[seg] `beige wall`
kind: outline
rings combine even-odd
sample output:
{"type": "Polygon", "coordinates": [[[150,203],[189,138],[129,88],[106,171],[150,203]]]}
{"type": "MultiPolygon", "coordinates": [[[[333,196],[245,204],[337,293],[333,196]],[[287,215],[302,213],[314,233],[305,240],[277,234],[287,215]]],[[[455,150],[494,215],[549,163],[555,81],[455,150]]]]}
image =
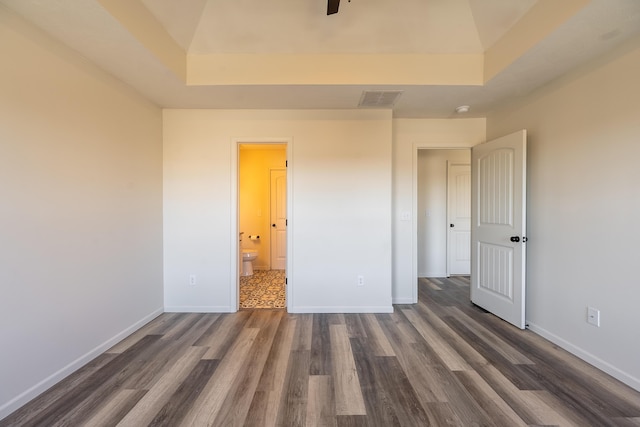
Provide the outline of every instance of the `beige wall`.
{"type": "Polygon", "coordinates": [[[162,191],[161,111],[74,53],[55,43],[0,6],[0,164],[0,419],[103,351],[162,311],[162,191]]]}
{"type": "Polygon", "coordinates": [[[288,301],[290,310],[308,311],[355,310],[380,310],[388,304],[387,292],[393,292],[393,302],[406,303],[413,301],[417,288],[417,220],[417,148],[464,148],[485,141],[485,119],[430,120],[426,119],[391,119],[388,111],[244,111],[166,110],[164,115],[165,165],[165,302],[167,309],[178,311],[229,311],[235,308],[234,196],[235,143],[262,140],[274,142],[289,140],[290,184],[294,190],[290,214],[291,262],[302,267],[290,271],[302,285],[297,301],[288,301]],[[363,290],[353,286],[358,275],[364,275],[366,284],[363,290]],[[187,285],[189,274],[197,274],[199,286],[191,287],[187,285]],[[413,216],[407,221],[401,221],[401,212],[406,210],[413,216]],[[386,278],[386,269],[392,262],[392,277],[386,278]],[[376,278],[369,289],[370,277],[376,278]],[[325,288],[328,282],[335,291],[325,288]]]}
{"type": "Polygon", "coordinates": [[[488,137],[493,138],[524,128],[528,130],[528,203],[527,320],[532,329],[640,390],[640,342],[636,326],[640,323],[638,274],[640,223],[640,166],[640,39],[636,39],[610,55],[535,93],[521,103],[507,106],[487,118],[488,137]],[[587,305],[601,310],[601,327],[597,328],[586,322],[587,305]]]}
{"type": "Polygon", "coordinates": [[[261,141],[286,142],[288,147],[288,259],[288,309],[293,312],[380,312],[392,310],[391,301],[391,111],[353,110],[336,111],[314,110],[297,111],[205,110],[164,110],[164,230],[165,308],[171,311],[234,311],[237,306],[237,187],[237,143],[261,141]],[[197,286],[188,286],[189,274],[197,274],[197,286]],[[365,276],[365,286],[357,287],[357,275],[365,276]]]}
{"type": "Polygon", "coordinates": [[[417,178],[418,150],[422,148],[468,148],[485,141],[485,119],[481,118],[465,119],[393,119],[393,299],[394,303],[403,304],[417,302],[417,217],[418,213],[417,178]],[[404,212],[409,212],[410,220],[401,220],[404,212]]]}
{"type": "Polygon", "coordinates": [[[270,269],[271,226],[270,215],[271,202],[270,197],[270,174],[273,169],[285,170],[286,154],[286,146],[274,144],[262,144],[262,148],[257,148],[253,144],[248,146],[243,145],[239,152],[239,211],[240,231],[244,232],[242,248],[258,250],[258,258],[252,262],[255,269],[270,269]],[[260,239],[249,239],[250,235],[257,235],[260,239]]]}

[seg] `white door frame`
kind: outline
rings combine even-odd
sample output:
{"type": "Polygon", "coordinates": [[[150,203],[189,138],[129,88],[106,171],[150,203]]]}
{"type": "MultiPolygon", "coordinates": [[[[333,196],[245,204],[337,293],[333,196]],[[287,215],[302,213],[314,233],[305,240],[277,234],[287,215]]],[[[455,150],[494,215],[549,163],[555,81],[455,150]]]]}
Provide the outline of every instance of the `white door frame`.
{"type": "MultiPolygon", "coordinates": [[[[230,195],[231,203],[230,248],[231,254],[239,254],[239,195],[239,182],[238,178],[239,168],[239,149],[241,144],[262,144],[266,145],[281,144],[286,145],[286,151],[287,165],[286,169],[287,189],[287,247],[285,275],[287,279],[286,292],[286,302],[287,310],[293,300],[294,291],[293,270],[293,246],[292,242],[293,228],[293,182],[292,175],[293,137],[235,137],[230,140],[231,150],[230,166],[231,178],[230,195]]],[[[231,280],[229,292],[230,298],[229,307],[235,307],[235,311],[239,311],[239,281],[240,277],[239,270],[239,256],[233,256],[230,268],[230,276],[231,280]]]]}
{"type": "Polygon", "coordinates": [[[417,235],[418,229],[418,154],[419,150],[471,150],[472,145],[466,144],[459,144],[448,146],[436,145],[431,142],[419,142],[413,143],[412,152],[412,215],[411,219],[412,227],[412,297],[412,303],[418,303],[418,263],[417,259],[418,247],[417,235]]]}

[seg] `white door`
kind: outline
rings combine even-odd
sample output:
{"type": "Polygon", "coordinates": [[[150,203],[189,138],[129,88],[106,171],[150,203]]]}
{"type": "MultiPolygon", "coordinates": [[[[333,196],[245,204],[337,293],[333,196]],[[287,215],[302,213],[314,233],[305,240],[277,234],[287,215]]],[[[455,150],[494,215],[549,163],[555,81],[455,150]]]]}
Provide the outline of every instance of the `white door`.
{"type": "Polygon", "coordinates": [[[273,169],[271,172],[270,197],[270,207],[271,233],[270,237],[271,245],[271,269],[280,270],[284,270],[286,266],[286,192],[287,187],[286,182],[286,169],[273,169]]]}
{"type": "Polygon", "coordinates": [[[470,275],[470,237],[471,215],[471,173],[469,164],[448,164],[448,176],[447,193],[448,205],[447,209],[448,223],[447,266],[448,275],[470,275]]]}
{"type": "Polygon", "coordinates": [[[472,179],[471,276],[471,301],[481,307],[522,329],[525,327],[525,293],[526,191],[526,129],[472,148],[472,179]]]}

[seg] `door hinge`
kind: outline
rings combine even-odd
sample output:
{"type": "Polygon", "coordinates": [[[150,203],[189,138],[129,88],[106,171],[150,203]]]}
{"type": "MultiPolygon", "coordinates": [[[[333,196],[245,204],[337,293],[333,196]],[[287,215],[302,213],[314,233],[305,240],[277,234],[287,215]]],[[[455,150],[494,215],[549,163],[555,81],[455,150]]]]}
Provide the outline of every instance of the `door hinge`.
{"type": "Polygon", "coordinates": [[[288,226],[288,219],[285,219],[285,226],[288,226]]]}
{"type": "Polygon", "coordinates": [[[288,278],[285,278],[285,285],[288,284],[288,278]]]}
{"type": "Polygon", "coordinates": [[[285,163],[285,167],[288,167],[288,160],[286,160],[285,163]]]}

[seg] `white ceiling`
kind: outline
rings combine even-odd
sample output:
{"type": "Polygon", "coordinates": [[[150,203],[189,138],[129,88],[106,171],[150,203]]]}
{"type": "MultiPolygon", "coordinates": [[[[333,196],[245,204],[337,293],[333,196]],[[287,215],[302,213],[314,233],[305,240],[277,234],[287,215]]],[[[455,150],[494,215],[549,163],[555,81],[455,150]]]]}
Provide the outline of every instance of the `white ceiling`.
{"type": "Polygon", "coordinates": [[[326,17],[326,0],[289,1],[240,0],[224,2],[215,0],[197,0],[186,2],[171,0],[140,0],[162,24],[183,49],[195,54],[214,53],[482,53],[501,37],[537,0],[404,0],[400,2],[385,0],[342,0],[339,13],[326,17]]]}
{"type": "MultiPolygon", "coordinates": [[[[640,0],[593,0],[483,86],[435,85],[337,85],[333,84],[301,85],[277,84],[187,86],[183,80],[175,75],[96,0],[0,0],[7,7],[80,53],[160,106],[170,108],[281,109],[356,109],[363,90],[400,90],[404,92],[394,107],[394,117],[452,117],[455,106],[471,104],[470,117],[483,116],[499,103],[522,96],[589,60],[606,53],[630,38],[640,34],[640,0]]],[[[180,0],[128,0],[142,2],[182,49],[189,54],[332,54],[337,53],[356,54],[464,54],[483,53],[501,38],[538,1],[532,0],[405,0],[401,2],[386,0],[342,0],[338,14],[326,16],[326,0],[180,0]]]]}

